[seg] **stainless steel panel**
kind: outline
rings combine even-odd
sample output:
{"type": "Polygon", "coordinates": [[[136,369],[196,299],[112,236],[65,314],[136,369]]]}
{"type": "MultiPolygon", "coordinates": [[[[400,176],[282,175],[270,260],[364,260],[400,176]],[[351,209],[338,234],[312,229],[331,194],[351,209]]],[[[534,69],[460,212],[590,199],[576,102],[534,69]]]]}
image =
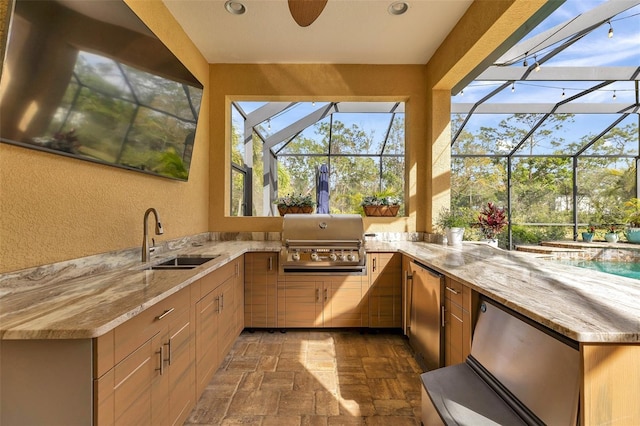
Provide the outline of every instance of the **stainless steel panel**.
{"type": "Polygon", "coordinates": [[[478,361],[513,394],[545,423],[552,425],[575,425],[577,421],[580,379],[580,362],[579,351],[538,328],[495,306],[487,300],[483,300],[474,334],[471,354],[478,361]]]}
{"type": "Polygon", "coordinates": [[[443,365],[443,332],[441,318],[441,311],[443,304],[443,276],[412,261],[411,265],[412,277],[411,310],[409,336],[410,342],[416,353],[418,360],[427,371],[439,368],[443,365]]]}
{"type": "Polygon", "coordinates": [[[344,214],[340,215],[328,214],[286,214],[283,220],[283,229],[282,234],[283,242],[287,240],[303,240],[312,241],[335,240],[363,240],[364,230],[362,216],[354,214],[344,214]]]}
{"type": "Polygon", "coordinates": [[[361,274],[365,273],[366,255],[364,248],[364,229],[361,215],[303,214],[286,214],[283,221],[282,241],[283,245],[280,252],[280,272],[285,273],[298,273],[308,271],[314,273],[352,273],[361,274]]]}

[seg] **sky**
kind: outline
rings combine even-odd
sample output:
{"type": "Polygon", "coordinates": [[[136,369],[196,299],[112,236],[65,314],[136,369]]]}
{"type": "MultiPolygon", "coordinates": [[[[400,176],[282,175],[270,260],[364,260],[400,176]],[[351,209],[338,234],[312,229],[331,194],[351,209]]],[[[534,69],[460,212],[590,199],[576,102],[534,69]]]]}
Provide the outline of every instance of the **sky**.
{"type": "MultiPolygon", "coordinates": [[[[542,65],[543,67],[564,66],[623,66],[640,67],[640,4],[611,19],[611,27],[614,31],[613,37],[608,38],[609,24],[605,23],[559,54],[542,65]]],[[[513,91],[509,88],[492,98],[490,102],[525,103],[555,103],[563,100],[563,92],[567,98],[598,83],[589,81],[572,82],[564,81],[530,81],[528,82],[516,82],[513,91]]],[[[569,20],[605,2],[601,0],[568,0],[522,40],[525,40],[569,20]]],[[[634,81],[619,81],[578,99],[574,102],[600,103],[611,102],[631,104],[635,102],[634,81]]],[[[618,115],[590,114],[584,114],[575,116],[573,125],[564,131],[564,137],[576,140],[586,134],[598,134],[616,119],[618,115]]],[[[468,103],[477,101],[503,83],[501,82],[473,82],[464,89],[463,93],[452,97],[452,102],[468,103]]],[[[477,114],[465,129],[475,132],[481,126],[495,127],[502,117],[497,118],[487,114],[477,114]]],[[[522,61],[510,66],[523,66],[522,61]]]]}

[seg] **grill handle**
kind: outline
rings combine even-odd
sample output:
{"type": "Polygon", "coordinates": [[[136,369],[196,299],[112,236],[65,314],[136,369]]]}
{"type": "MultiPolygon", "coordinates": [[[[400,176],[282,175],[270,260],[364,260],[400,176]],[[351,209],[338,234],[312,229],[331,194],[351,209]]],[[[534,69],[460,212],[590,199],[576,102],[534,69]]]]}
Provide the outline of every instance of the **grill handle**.
{"type": "Polygon", "coordinates": [[[355,246],[359,248],[362,246],[362,240],[331,240],[327,239],[317,240],[298,240],[286,239],[284,242],[286,247],[293,246],[304,248],[317,248],[320,246],[331,246],[342,245],[350,247],[355,246]]]}

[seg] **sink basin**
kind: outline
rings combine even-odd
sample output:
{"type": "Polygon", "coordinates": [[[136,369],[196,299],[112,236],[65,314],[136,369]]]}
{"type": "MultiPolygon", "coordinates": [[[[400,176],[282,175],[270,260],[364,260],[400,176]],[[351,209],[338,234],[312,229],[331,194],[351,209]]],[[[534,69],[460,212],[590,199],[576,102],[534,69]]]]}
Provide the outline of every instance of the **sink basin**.
{"type": "Polygon", "coordinates": [[[220,255],[208,256],[196,256],[194,255],[190,256],[178,256],[155,265],[144,268],[150,270],[188,270],[193,269],[197,267],[218,257],[220,255]]]}
{"type": "Polygon", "coordinates": [[[218,257],[219,255],[213,256],[177,256],[176,258],[170,259],[161,263],[155,266],[165,266],[188,267],[195,267],[201,265],[218,257]]]}

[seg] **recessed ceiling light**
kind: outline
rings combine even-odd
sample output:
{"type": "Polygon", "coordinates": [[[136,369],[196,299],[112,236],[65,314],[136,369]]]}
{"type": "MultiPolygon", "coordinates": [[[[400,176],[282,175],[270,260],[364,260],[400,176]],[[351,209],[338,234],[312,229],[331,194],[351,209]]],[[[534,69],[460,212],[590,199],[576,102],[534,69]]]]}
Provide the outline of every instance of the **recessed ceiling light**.
{"type": "Polygon", "coordinates": [[[227,0],[224,5],[226,10],[230,13],[234,15],[241,15],[245,13],[246,11],[246,7],[241,3],[237,1],[231,0],[227,0]]]}
{"type": "Polygon", "coordinates": [[[388,9],[388,12],[393,15],[401,15],[407,12],[409,6],[408,3],[402,1],[398,1],[391,4],[388,9]]]}

